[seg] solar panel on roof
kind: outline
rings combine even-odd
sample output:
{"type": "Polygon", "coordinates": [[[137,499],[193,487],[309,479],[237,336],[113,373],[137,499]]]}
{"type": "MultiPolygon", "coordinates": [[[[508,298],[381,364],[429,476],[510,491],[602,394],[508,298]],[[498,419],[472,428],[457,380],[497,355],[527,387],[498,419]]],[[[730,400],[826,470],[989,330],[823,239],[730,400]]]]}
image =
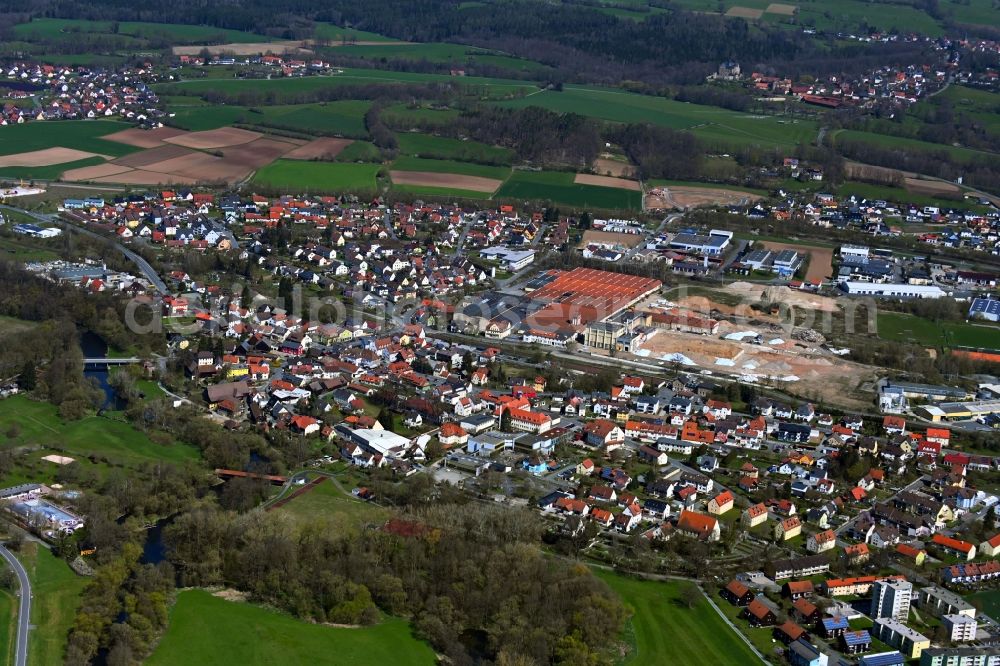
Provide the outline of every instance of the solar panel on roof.
{"type": "Polygon", "coordinates": [[[905,659],[903,655],[897,651],[865,656],[859,659],[859,666],[901,666],[905,663],[905,659]]]}
{"type": "Polygon", "coordinates": [[[845,643],[849,646],[859,645],[872,642],[869,632],[865,630],[860,630],[862,631],[845,633],[843,636],[845,643]]]}

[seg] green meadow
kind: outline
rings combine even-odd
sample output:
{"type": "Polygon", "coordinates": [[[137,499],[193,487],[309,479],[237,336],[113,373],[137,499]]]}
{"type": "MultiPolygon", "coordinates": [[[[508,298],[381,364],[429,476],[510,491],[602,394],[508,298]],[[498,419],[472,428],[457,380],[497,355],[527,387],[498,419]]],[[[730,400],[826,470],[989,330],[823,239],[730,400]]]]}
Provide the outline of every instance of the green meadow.
{"type": "Polygon", "coordinates": [[[641,192],[622,189],[589,185],[582,185],[574,183],[575,174],[568,172],[552,172],[514,171],[494,197],[501,199],[518,200],[550,201],[554,203],[586,209],[621,210],[636,210],[642,207],[641,192]]]}
{"type": "Polygon", "coordinates": [[[283,105],[254,107],[230,106],[179,105],[170,107],[175,114],[173,124],[184,129],[199,131],[213,129],[234,124],[247,124],[267,129],[286,130],[307,134],[322,135],[333,135],[355,138],[367,136],[363,118],[372,102],[361,100],[345,100],[301,105],[283,105]]]}
{"type": "Polygon", "coordinates": [[[426,125],[445,125],[457,118],[460,112],[455,109],[442,109],[425,106],[402,104],[387,106],[382,113],[382,119],[391,126],[401,129],[409,129],[417,124],[426,125]]]}
{"type": "Polygon", "coordinates": [[[392,170],[443,173],[448,173],[502,180],[506,179],[511,172],[509,167],[499,167],[448,160],[431,159],[403,156],[394,160],[391,166],[392,170]]]}
{"type": "Polygon", "coordinates": [[[19,38],[28,40],[37,39],[57,39],[76,33],[114,34],[140,38],[161,39],[168,37],[173,44],[223,43],[249,43],[271,41],[268,37],[262,35],[213,27],[184,24],[162,23],[97,21],[67,19],[37,18],[30,22],[15,25],[12,33],[19,38]]]}
{"type": "Polygon", "coordinates": [[[330,480],[326,479],[307,492],[293,499],[278,510],[293,516],[303,522],[341,533],[345,531],[357,531],[367,524],[383,524],[389,517],[388,510],[371,503],[349,496],[343,492],[330,480]]]}
{"type": "Polygon", "coordinates": [[[339,153],[334,161],[341,162],[378,162],[380,159],[380,152],[375,145],[367,141],[354,141],[347,146],[339,153]]]}
{"type": "Polygon", "coordinates": [[[27,447],[35,450],[37,458],[32,454],[33,462],[21,465],[0,481],[9,485],[30,481],[52,482],[56,465],[40,460],[43,455],[55,452],[75,458],[83,467],[94,467],[100,472],[112,466],[134,467],[147,462],[181,463],[199,458],[196,447],[179,443],[168,445],[156,444],[140,431],[123,422],[101,416],[89,416],[79,420],[65,422],[60,419],[55,406],[19,395],[0,401],[0,429],[5,430],[16,423],[18,434],[12,439],[8,438],[4,445],[10,447],[27,447]]]}
{"type": "Polygon", "coordinates": [[[0,156],[45,149],[53,147],[61,147],[117,157],[140,150],[136,147],[100,138],[106,135],[130,128],[132,125],[120,122],[107,120],[80,120],[76,121],[37,121],[4,127],[0,133],[0,156]]]}
{"type": "Polygon", "coordinates": [[[396,40],[379,34],[356,29],[343,27],[328,23],[315,23],[314,37],[319,40],[329,40],[332,42],[340,42],[349,43],[352,41],[363,42],[392,42],[396,40]]]}
{"type": "Polygon", "coordinates": [[[352,45],[348,43],[334,46],[323,51],[330,56],[342,55],[376,61],[389,60],[409,60],[453,63],[457,68],[467,64],[484,64],[516,71],[537,72],[548,68],[539,63],[525,59],[513,57],[485,49],[450,43],[396,43],[352,45]]]}
{"type": "Polygon", "coordinates": [[[358,191],[373,192],[377,187],[376,176],[382,166],[375,164],[334,163],[279,159],[257,171],[253,179],[253,183],[277,189],[293,192],[335,192],[358,191]]]}
{"type": "Polygon", "coordinates": [[[81,601],[81,594],[88,580],[74,573],[65,561],[57,557],[44,545],[29,541],[18,555],[27,571],[32,584],[32,623],[35,627],[29,634],[28,666],[47,666],[62,663],[69,633],[74,621],[76,610],[81,601]]]}
{"type": "Polygon", "coordinates": [[[632,615],[625,632],[631,651],[622,662],[622,666],[671,666],[676,664],[754,664],[760,661],[742,640],[724,622],[701,594],[692,609],[681,599],[685,588],[694,584],[686,582],[663,582],[640,580],[597,569],[594,574],[620,596],[632,615]]]}
{"type": "Polygon", "coordinates": [[[158,84],[160,89],[168,85],[170,90],[187,95],[199,95],[210,91],[237,94],[246,90],[275,94],[280,102],[280,96],[312,92],[342,85],[362,85],[376,83],[413,83],[446,82],[466,87],[481,87],[498,95],[538,90],[533,83],[515,80],[477,77],[454,77],[442,74],[399,72],[371,69],[344,68],[343,73],[324,76],[314,76],[297,78],[253,79],[213,79],[191,80],[178,83],[158,84]]]}
{"type": "Polygon", "coordinates": [[[948,322],[936,322],[906,314],[891,312],[878,312],[878,335],[884,339],[910,343],[928,347],[970,347],[980,349],[1000,350],[1000,326],[983,323],[948,322]]]}
{"type": "Polygon", "coordinates": [[[514,100],[498,102],[499,106],[511,108],[542,107],[556,112],[573,113],[614,122],[629,123],[649,123],[681,130],[691,130],[709,144],[740,146],[753,144],[769,146],[791,146],[816,139],[817,126],[814,121],[771,116],[754,115],[711,106],[692,104],[660,97],[642,95],[604,88],[567,86],[561,91],[547,90],[514,100]]]}
{"type": "Polygon", "coordinates": [[[300,621],[288,615],[254,605],[223,600],[203,590],[186,590],[179,593],[171,611],[168,630],[147,662],[146,666],[230,666],[270,666],[274,664],[311,664],[317,666],[353,666],[357,664],[393,664],[397,666],[431,666],[436,662],[433,649],[414,637],[407,622],[398,618],[387,618],[376,626],[353,628],[324,626],[300,621]]]}
{"type": "Polygon", "coordinates": [[[514,151],[506,148],[492,146],[476,141],[434,136],[427,134],[405,132],[397,134],[397,140],[400,153],[415,157],[497,164],[510,164],[514,158],[514,151]]]}

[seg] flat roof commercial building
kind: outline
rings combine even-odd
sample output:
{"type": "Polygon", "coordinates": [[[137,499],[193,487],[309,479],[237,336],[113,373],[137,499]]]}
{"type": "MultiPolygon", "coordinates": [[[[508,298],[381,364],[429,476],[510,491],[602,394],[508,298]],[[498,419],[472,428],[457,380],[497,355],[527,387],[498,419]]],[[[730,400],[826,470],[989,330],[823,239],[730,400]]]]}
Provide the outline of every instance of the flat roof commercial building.
{"type": "Polygon", "coordinates": [[[980,318],[994,322],[1000,322],[1000,300],[989,298],[975,298],[970,307],[968,314],[969,318],[980,318]]]}
{"type": "Polygon", "coordinates": [[[869,296],[877,298],[922,299],[947,297],[947,293],[938,287],[931,285],[915,285],[896,283],[875,283],[852,281],[845,281],[840,283],[840,288],[849,295],[856,296],[869,296]]]}
{"type": "Polygon", "coordinates": [[[982,418],[994,414],[1000,414],[1000,400],[989,400],[985,401],[950,402],[918,407],[917,411],[930,420],[935,422],[939,422],[946,419],[953,420],[964,420],[982,418]]]}
{"type": "Polygon", "coordinates": [[[498,261],[504,269],[511,272],[515,272],[533,263],[535,256],[535,251],[532,249],[516,249],[504,247],[490,247],[480,251],[480,256],[485,259],[490,259],[498,261]]]}
{"type": "Polygon", "coordinates": [[[731,231],[712,229],[708,234],[700,233],[690,230],[679,232],[670,242],[670,248],[706,255],[715,256],[722,254],[728,246],[734,235],[731,231]]]}

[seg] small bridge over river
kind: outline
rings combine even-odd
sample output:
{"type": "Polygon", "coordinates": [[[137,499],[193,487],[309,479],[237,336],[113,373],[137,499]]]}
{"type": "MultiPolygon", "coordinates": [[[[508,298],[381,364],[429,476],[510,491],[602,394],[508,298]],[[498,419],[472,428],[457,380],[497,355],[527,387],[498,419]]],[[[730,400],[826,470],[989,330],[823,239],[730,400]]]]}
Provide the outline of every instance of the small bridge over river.
{"type": "Polygon", "coordinates": [[[83,361],[85,365],[125,365],[139,363],[144,359],[137,357],[123,357],[119,358],[103,357],[96,358],[84,358],[83,361]]]}

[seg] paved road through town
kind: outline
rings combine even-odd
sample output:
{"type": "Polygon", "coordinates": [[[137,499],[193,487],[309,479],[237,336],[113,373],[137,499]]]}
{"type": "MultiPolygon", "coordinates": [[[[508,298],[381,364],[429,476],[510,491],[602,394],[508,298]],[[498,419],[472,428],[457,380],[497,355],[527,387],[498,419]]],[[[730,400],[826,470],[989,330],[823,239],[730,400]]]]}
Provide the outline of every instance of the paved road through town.
{"type": "Polygon", "coordinates": [[[15,573],[19,581],[19,592],[20,598],[18,614],[18,622],[15,653],[14,666],[26,666],[28,651],[28,636],[30,625],[32,595],[30,581],[27,573],[20,561],[8,550],[0,545],[0,554],[15,573]]]}
{"type": "Polygon", "coordinates": [[[41,222],[56,224],[66,229],[96,238],[112,244],[127,258],[134,263],[156,290],[163,294],[168,294],[166,285],[150,264],[140,256],[117,242],[95,232],[85,229],[61,219],[55,215],[39,213],[9,206],[0,206],[0,207],[15,211],[31,217],[41,222]]]}

